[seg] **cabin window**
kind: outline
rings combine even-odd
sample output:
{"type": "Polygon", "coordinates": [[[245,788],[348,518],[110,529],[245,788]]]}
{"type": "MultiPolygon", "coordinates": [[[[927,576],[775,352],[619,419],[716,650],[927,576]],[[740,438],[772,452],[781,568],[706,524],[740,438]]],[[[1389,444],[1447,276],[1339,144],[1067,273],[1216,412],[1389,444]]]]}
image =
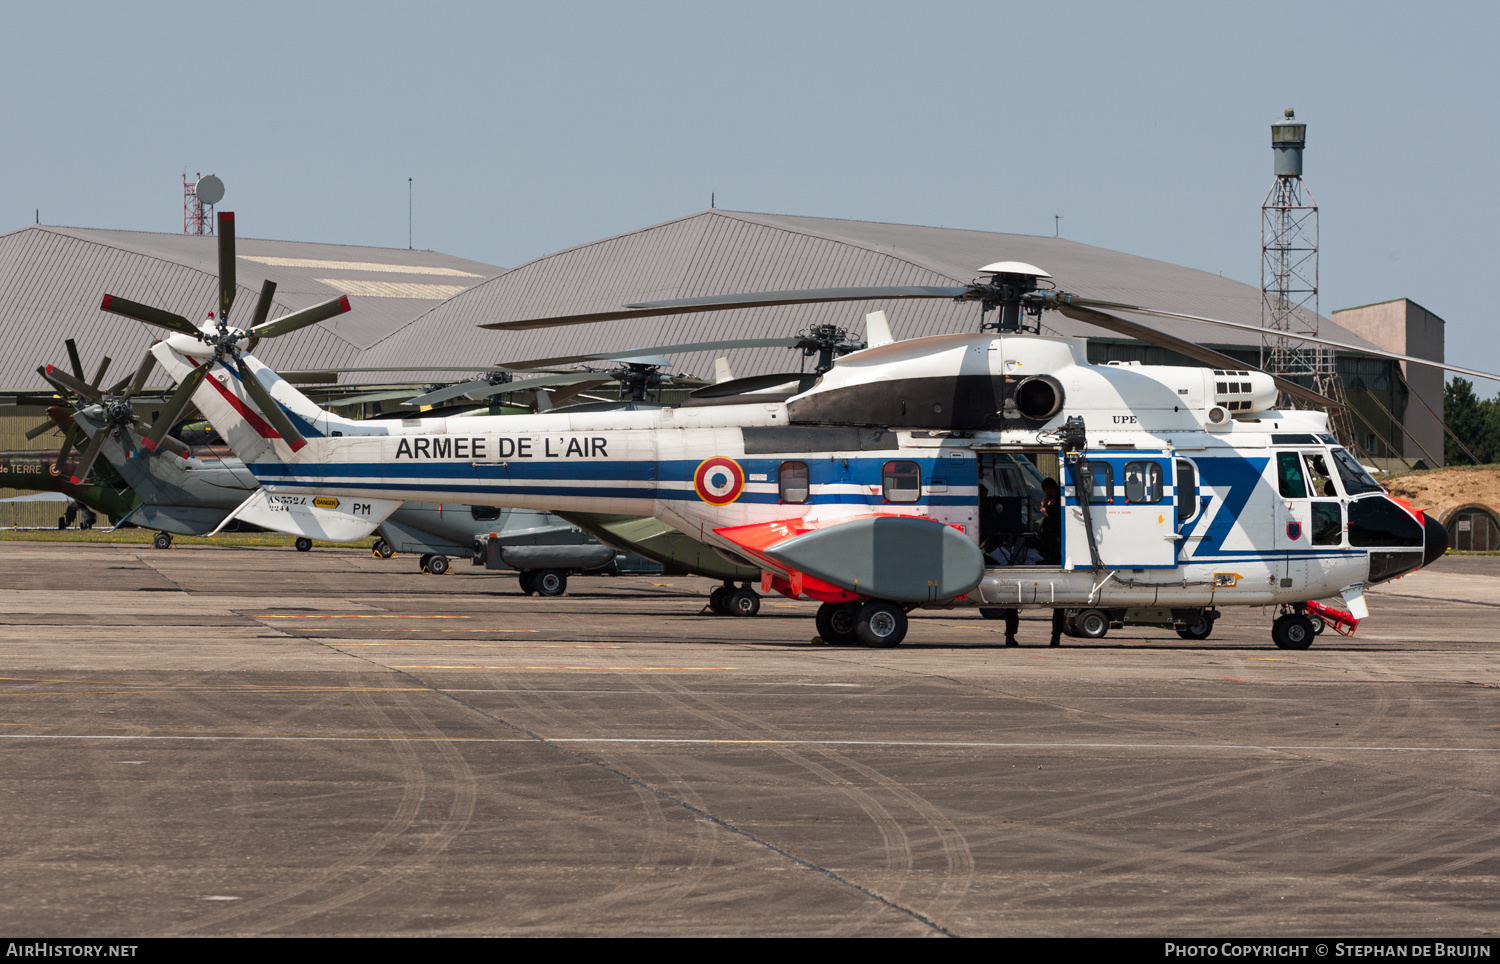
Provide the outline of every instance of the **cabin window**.
{"type": "Polygon", "coordinates": [[[787,461],[781,463],[779,471],[779,493],[781,502],[789,504],[805,504],[809,497],[809,471],[807,465],[800,461],[787,461]]]}
{"type": "Polygon", "coordinates": [[[1164,490],[1162,466],[1153,461],[1134,461],[1126,464],[1124,471],[1124,485],[1127,504],[1156,504],[1162,502],[1164,490]]]}
{"type": "Polygon", "coordinates": [[[475,505],[470,507],[471,517],[476,521],[484,522],[495,521],[499,519],[501,514],[501,509],[497,507],[475,505]]]}
{"type": "Polygon", "coordinates": [[[1091,461],[1086,463],[1091,478],[1090,495],[1089,500],[1090,504],[1112,504],[1114,484],[1113,479],[1113,468],[1110,463],[1102,461],[1091,461]]]}
{"type": "Polygon", "coordinates": [[[1299,456],[1295,453],[1279,453],[1277,459],[1279,492],[1283,498],[1304,499],[1308,496],[1299,456]]]}
{"type": "Polygon", "coordinates": [[[921,497],[921,480],[920,467],[915,461],[891,461],[884,464],[882,476],[882,483],[885,501],[892,503],[917,503],[921,497]]]}
{"type": "Polygon", "coordinates": [[[1195,466],[1192,462],[1179,459],[1176,463],[1177,518],[1179,522],[1184,522],[1196,515],[1198,503],[1195,466]]]}

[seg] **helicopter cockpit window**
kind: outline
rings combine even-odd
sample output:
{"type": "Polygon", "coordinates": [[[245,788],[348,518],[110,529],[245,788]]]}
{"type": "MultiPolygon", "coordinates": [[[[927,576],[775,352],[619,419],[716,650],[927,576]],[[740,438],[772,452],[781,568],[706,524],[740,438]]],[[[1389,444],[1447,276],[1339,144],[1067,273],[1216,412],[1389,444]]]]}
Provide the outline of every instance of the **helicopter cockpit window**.
{"type": "Polygon", "coordinates": [[[486,522],[499,520],[501,514],[501,509],[497,507],[474,505],[469,507],[472,518],[476,521],[486,522]]]}
{"type": "Polygon", "coordinates": [[[1126,502],[1130,504],[1156,504],[1162,501],[1164,489],[1162,468],[1158,463],[1150,461],[1134,461],[1126,464],[1124,471],[1124,483],[1126,502]]]}
{"type": "Polygon", "coordinates": [[[1307,470],[1307,478],[1313,497],[1336,498],[1340,495],[1333,479],[1325,457],[1320,453],[1304,453],[1304,459],[1307,470]]]}
{"type": "Polygon", "coordinates": [[[1285,498],[1306,499],[1308,495],[1299,455],[1295,453],[1284,452],[1277,455],[1277,475],[1280,495],[1285,498]]]}
{"type": "Polygon", "coordinates": [[[1371,492],[1383,492],[1382,488],[1344,448],[1334,448],[1332,452],[1338,474],[1348,495],[1353,496],[1371,492]]]}
{"type": "Polygon", "coordinates": [[[779,471],[779,491],[781,502],[789,504],[805,504],[809,497],[809,474],[807,465],[800,461],[782,462],[779,471]]]}
{"type": "Polygon", "coordinates": [[[886,461],[882,474],[882,484],[885,501],[892,503],[917,503],[921,497],[921,477],[919,465],[914,461],[886,461]]]}

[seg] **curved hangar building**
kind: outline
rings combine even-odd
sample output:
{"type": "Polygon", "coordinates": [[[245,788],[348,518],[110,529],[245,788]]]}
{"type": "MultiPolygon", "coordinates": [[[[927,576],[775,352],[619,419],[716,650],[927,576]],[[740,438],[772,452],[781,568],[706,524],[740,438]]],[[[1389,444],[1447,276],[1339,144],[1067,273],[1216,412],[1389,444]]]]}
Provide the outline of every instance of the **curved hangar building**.
{"type": "MultiPolygon", "coordinates": [[[[933,227],[711,210],[550,254],[475,285],[434,307],[374,345],[361,356],[364,365],[473,365],[476,370],[532,359],[645,348],[717,339],[787,337],[816,324],[846,327],[855,341],[864,338],[864,313],[883,308],[897,339],[977,329],[979,306],[945,301],[895,301],[734,310],[526,331],[490,331],[478,324],[618,308],[624,304],[713,294],[860,285],[956,285],[973,281],[979,267],[1002,259],[1029,262],[1051,273],[1057,287],[1093,297],[1261,325],[1261,290],[1219,275],[1063,239],[933,227]]],[[[1403,377],[1400,365],[1350,354],[1339,359],[1360,445],[1370,459],[1442,460],[1442,427],[1406,386],[1411,385],[1437,414],[1442,412],[1442,373],[1417,366],[1403,377]],[[1407,419],[1417,445],[1394,420],[1407,419]]],[[[1322,334],[1352,344],[1442,359],[1442,321],[1405,299],[1338,313],[1338,322],[1322,319],[1322,334]]],[[[1050,313],[1043,316],[1045,333],[1089,337],[1091,360],[1197,364],[1169,352],[1050,313]]],[[[797,370],[803,359],[786,348],[761,348],[674,355],[677,371],[711,379],[716,355],[726,355],[736,376],[797,370]]],[[[1260,355],[1260,335],[1214,326],[1136,316],[1132,319],[1254,363],[1260,355]]]]}

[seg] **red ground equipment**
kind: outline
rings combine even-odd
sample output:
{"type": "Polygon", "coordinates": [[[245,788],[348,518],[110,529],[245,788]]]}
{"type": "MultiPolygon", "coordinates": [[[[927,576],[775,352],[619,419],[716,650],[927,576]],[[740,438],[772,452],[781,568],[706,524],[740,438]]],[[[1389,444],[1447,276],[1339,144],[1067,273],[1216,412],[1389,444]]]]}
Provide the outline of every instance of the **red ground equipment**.
{"type": "Polygon", "coordinates": [[[1343,636],[1353,636],[1360,621],[1347,612],[1329,607],[1310,600],[1306,605],[1307,612],[1322,619],[1326,625],[1330,626],[1343,636]]]}

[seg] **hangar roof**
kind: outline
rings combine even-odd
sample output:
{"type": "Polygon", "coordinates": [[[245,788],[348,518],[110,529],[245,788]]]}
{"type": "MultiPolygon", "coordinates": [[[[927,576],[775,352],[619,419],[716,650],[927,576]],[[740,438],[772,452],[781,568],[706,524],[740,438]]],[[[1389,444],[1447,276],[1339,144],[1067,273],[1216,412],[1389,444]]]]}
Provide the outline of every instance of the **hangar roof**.
{"type": "MultiPolygon", "coordinates": [[[[498,332],[479,329],[478,324],[574,312],[609,310],[627,303],[714,294],[851,285],[948,285],[969,283],[982,265],[1004,260],[1029,261],[1052,274],[1058,287],[1090,296],[1260,325],[1261,290],[1211,273],[1062,239],[946,228],[739,212],[713,209],[541,257],[468,289],[422,314],[369,349],[361,360],[366,365],[430,363],[436,366],[472,364],[478,369],[531,358],[629,349],[715,339],[790,336],[812,324],[837,323],[862,338],[864,313],[883,307],[897,338],[976,330],[978,306],[944,301],[880,301],[737,310],[529,331],[498,332]]],[[[798,369],[801,359],[785,349],[771,348],[676,355],[677,370],[710,377],[715,355],[728,354],[736,376],[798,369]]],[[[1259,345],[1259,335],[1225,328],[1135,316],[1134,320],[1153,325],[1192,341],[1222,346],[1259,345]]],[[[1122,339],[1049,312],[1044,331],[1122,339]]],[[[1369,348],[1369,343],[1325,318],[1319,324],[1324,335],[1369,348]]]]}
{"type": "MultiPolygon", "coordinates": [[[[0,388],[8,390],[45,388],[34,369],[41,363],[65,363],[64,339],[76,339],[84,365],[91,372],[103,355],[111,356],[114,379],[129,373],[162,330],[99,311],[102,295],[108,293],[173,311],[197,321],[217,304],[217,238],[202,236],[30,225],[0,237],[0,388]]],[[[236,237],[237,290],[231,323],[247,324],[264,279],[278,283],[271,318],[347,293],[353,310],[341,316],[264,343],[258,351],[270,365],[284,369],[331,369],[356,363],[361,351],[434,305],[504,269],[435,252],[236,237]]]]}

